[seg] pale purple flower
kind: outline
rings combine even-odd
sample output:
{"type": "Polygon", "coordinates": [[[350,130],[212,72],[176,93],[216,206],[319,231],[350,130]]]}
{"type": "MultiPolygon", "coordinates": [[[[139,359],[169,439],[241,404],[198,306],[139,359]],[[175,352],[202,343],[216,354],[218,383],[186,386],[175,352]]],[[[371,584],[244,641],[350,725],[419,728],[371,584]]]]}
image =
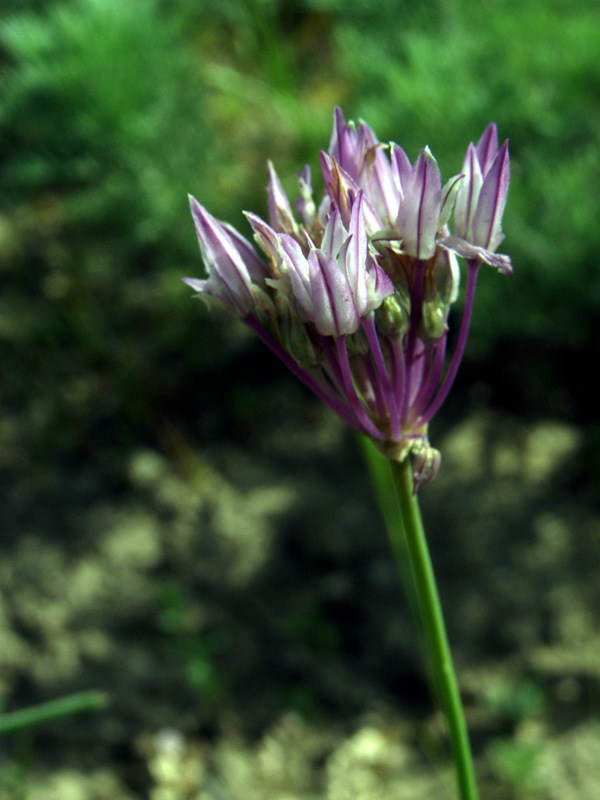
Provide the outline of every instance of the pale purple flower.
{"type": "Polygon", "coordinates": [[[191,196],[190,205],[204,263],[209,275],[208,280],[184,279],[193,289],[218,301],[230,311],[243,317],[252,311],[255,305],[254,286],[262,287],[268,272],[266,267],[256,254],[252,245],[230,226],[215,219],[191,196]]]}
{"type": "Polygon", "coordinates": [[[497,129],[495,123],[489,123],[476,146],[472,142],[468,147],[463,166],[464,179],[458,189],[454,212],[454,229],[455,237],[451,243],[460,254],[467,258],[479,258],[507,273],[511,271],[510,260],[505,256],[496,256],[492,255],[504,238],[501,228],[501,221],[506,202],[510,175],[510,164],[507,140],[499,150],[497,129]],[[469,245],[480,248],[477,252],[470,250],[469,245]]]}
{"type": "Polygon", "coordinates": [[[268,167],[268,223],[251,212],[246,214],[266,262],[260,259],[248,241],[228,225],[215,219],[193,199],[192,212],[208,276],[206,280],[184,279],[201,295],[210,297],[244,320],[300,379],[355,429],[371,437],[388,457],[401,460],[411,453],[415,487],[433,478],[440,464],[440,453],[428,444],[428,425],[446,397],[458,369],[466,342],[480,263],[489,263],[505,273],[512,271],[509,257],[494,252],[502,239],[501,224],[509,181],[508,143],[498,148],[496,125],[490,124],[476,146],[470,144],[462,171],[443,186],[438,166],[428,147],[422,150],[414,164],[397,144],[382,145],[366,123],[346,123],[340,108],[336,108],[329,152],[320,155],[325,192],[319,204],[315,203],[308,166],[298,174],[299,198],[291,204],[270,161],[268,167]],[[467,270],[464,308],[454,351],[446,364],[449,310],[458,297],[460,274],[456,254],[466,259],[467,270]],[[454,236],[448,227],[454,210],[454,236]]]}
{"type": "Polygon", "coordinates": [[[365,225],[362,212],[363,194],[359,191],[348,222],[348,230],[344,226],[340,212],[334,207],[325,225],[319,248],[305,233],[306,243],[304,250],[291,234],[277,232],[254,214],[247,215],[259,246],[271,257],[276,277],[268,279],[267,283],[275,292],[275,299],[285,296],[289,305],[304,322],[313,324],[320,335],[338,337],[351,334],[358,330],[362,318],[380,305],[383,299],[395,291],[392,282],[369,252],[365,225]]]}
{"type": "Polygon", "coordinates": [[[421,151],[417,160],[409,172],[403,176],[402,197],[396,222],[396,228],[401,237],[403,252],[418,259],[429,259],[434,255],[437,245],[436,238],[439,226],[442,201],[441,176],[437,164],[428,147],[421,151]]]}

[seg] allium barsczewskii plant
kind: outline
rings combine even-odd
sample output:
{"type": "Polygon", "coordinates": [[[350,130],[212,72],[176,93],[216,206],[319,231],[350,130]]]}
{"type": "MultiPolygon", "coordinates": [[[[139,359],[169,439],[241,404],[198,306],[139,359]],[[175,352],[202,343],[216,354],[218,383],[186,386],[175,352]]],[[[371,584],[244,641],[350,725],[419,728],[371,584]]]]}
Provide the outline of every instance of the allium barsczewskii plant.
{"type": "Polygon", "coordinates": [[[246,214],[263,257],[233,227],[212,217],[193,197],[189,200],[208,277],[183,279],[202,297],[216,302],[246,322],[305,384],[351,426],[369,438],[389,460],[400,513],[401,529],[388,530],[394,547],[403,546],[408,553],[423,629],[448,724],[461,800],[477,800],[478,791],[463,709],[416,494],[418,487],[434,477],[440,465],[440,453],[428,443],[428,425],[445,400],[456,375],[466,343],[480,265],[489,264],[504,275],[513,272],[509,257],[495,253],[503,238],[501,224],[509,183],[508,143],[499,147],[496,125],[490,122],[476,145],[469,144],[461,172],[443,185],[436,161],[426,146],[412,164],[398,144],[381,145],[368,125],[347,123],[337,107],[329,150],[319,156],[326,191],[318,204],[314,202],[309,166],[298,174],[299,195],[293,209],[273,167],[269,164],[268,223],[251,212],[246,214]],[[466,262],[465,301],[453,353],[447,354],[449,311],[459,294],[460,272],[457,256],[466,262]]]}
{"type": "Polygon", "coordinates": [[[385,455],[401,462],[411,453],[415,488],[435,477],[441,454],[428,443],[428,425],[446,397],[457,372],[467,338],[479,265],[485,262],[506,275],[512,271],[510,259],[495,252],[503,237],[500,227],[510,178],[507,141],[499,149],[496,126],[491,122],[476,145],[469,144],[462,171],[443,186],[438,166],[428,147],[422,149],[413,165],[398,144],[381,145],[368,125],[346,123],[341,110],[336,108],[330,146],[320,157],[325,191],[320,203],[314,203],[309,166],[298,175],[299,195],[293,210],[273,166],[269,164],[268,223],[251,212],[246,214],[263,257],[259,257],[251,244],[228,224],[217,220],[193,198],[189,199],[208,279],[184,278],[195,291],[243,319],[304,383],[352,427],[371,438],[385,455]],[[467,266],[465,304],[454,353],[447,358],[449,309],[458,297],[460,277],[457,255],[465,259],[467,266]],[[454,211],[454,236],[448,223],[454,211]]]}

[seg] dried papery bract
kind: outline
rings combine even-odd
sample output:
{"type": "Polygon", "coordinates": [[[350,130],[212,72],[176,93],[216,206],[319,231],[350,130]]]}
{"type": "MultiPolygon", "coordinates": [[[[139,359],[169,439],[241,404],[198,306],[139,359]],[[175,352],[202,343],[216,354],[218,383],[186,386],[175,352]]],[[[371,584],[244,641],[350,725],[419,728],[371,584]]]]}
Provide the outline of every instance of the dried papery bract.
{"type": "Polygon", "coordinates": [[[468,146],[462,171],[443,186],[437,162],[426,146],[413,164],[398,144],[382,145],[366,123],[346,123],[342,111],[336,107],[329,151],[319,154],[326,192],[318,204],[314,202],[308,166],[298,176],[299,197],[291,204],[272,164],[268,164],[268,223],[252,213],[246,213],[256,241],[266,260],[259,258],[250,242],[228,225],[213,218],[195,199],[190,201],[208,279],[184,279],[194,289],[243,319],[300,379],[351,426],[371,438],[388,458],[401,461],[412,453],[414,489],[433,478],[442,458],[428,441],[428,425],[446,397],[457,371],[466,343],[478,271],[482,263],[490,264],[506,275],[513,271],[509,257],[494,252],[504,237],[500,229],[509,182],[508,142],[499,147],[496,126],[491,122],[477,144],[468,146]],[[456,255],[466,260],[465,302],[454,353],[447,353],[449,310],[458,297],[460,274],[456,255]],[[454,235],[448,226],[454,211],[454,235]]]}

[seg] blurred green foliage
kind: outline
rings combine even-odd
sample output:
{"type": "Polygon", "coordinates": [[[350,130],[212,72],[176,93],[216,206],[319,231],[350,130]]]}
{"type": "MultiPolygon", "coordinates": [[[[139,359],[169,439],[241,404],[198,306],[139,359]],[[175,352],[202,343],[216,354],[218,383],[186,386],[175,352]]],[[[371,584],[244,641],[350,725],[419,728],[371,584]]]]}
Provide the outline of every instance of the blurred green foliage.
{"type": "Polygon", "coordinates": [[[197,623],[190,611],[193,607],[193,603],[184,585],[171,582],[163,586],[157,597],[158,615],[158,627],[162,635],[162,645],[166,658],[176,658],[181,662],[182,671],[188,683],[201,700],[205,709],[214,710],[222,700],[225,692],[224,680],[217,666],[216,656],[219,649],[217,638],[210,631],[203,634],[198,634],[197,623]]]}
{"type": "Polygon", "coordinates": [[[513,176],[505,220],[506,246],[516,267],[513,279],[482,275],[470,352],[489,353],[500,343],[595,347],[600,297],[597,209],[600,162],[600,75],[597,64],[597,10],[582,0],[501,0],[475,4],[462,0],[386,3],[332,0],[148,0],[124,3],[119,0],[9,1],[0,25],[0,271],[6,279],[0,298],[0,349],[4,381],[4,459],[14,466],[47,449],[89,447],[91,433],[101,440],[155,429],[157,415],[193,417],[214,397],[215,369],[223,376],[234,353],[247,352],[251,339],[194,303],[177,278],[202,271],[185,197],[190,190],[217,215],[247,230],[240,209],[265,210],[265,159],[271,156],[291,192],[295,173],[307,159],[317,173],[317,150],[327,145],[333,104],[341,103],[348,117],[365,117],[383,140],[398,140],[412,157],[429,142],[447,177],[460,169],[466,146],[492,118],[511,141],[513,176]],[[24,443],[22,451],[15,443],[15,429],[24,443]]]}
{"type": "Polygon", "coordinates": [[[519,791],[519,796],[524,800],[540,796],[537,792],[540,788],[540,782],[535,773],[540,753],[540,746],[532,743],[498,739],[490,748],[489,756],[492,767],[499,777],[511,784],[519,791]]]}

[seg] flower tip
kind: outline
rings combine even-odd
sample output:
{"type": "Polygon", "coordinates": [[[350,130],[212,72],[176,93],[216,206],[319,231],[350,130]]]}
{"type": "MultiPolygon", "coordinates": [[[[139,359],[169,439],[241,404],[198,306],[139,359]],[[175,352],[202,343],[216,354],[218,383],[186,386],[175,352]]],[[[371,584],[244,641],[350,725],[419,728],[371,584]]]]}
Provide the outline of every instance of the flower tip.
{"type": "Polygon", "coordinates": [[[203,291],[204,286],[207,281],[193,278],[182,277],[181,279],[185,284],[189,286],[197,292],[203,291]]]}
{"type": "Polygon", "coordinates": [[[494,161],[498,152],[498,132],[496,122],[490,122],[484,131],[479,140],[476,147],[476,151],[483,177],[486,175],[494,161]]]}
{"type": "Polygon", "coordinates": [[[505,255],[501,256],[502,260],[501,266],[497,267],[499,273],[503,275],[513,275],[514,271],[511,260],[509,256],[505,255]]]}
{"type": "Polygon", "coordinates": [[[319,151],[319,158],[322,166],[326,166],[330,170],[333,162],[332,157],[324,150],[319,151]]]}
{"type": "Polygon", "coordinates": [[[341,107],[337,103],[334,108],[334,120],[337,124],[341,126],[345,126],[345,119],[344,114],[341,107]]]}
{"type": "Polygon", "coordinates": [[[490,121],[481,136],[479,141],[489,138],[496,138],[497,142],[497,125],[494,121],[490,121]]]}
{"type": "Polygon", "coordinates": [[[271,159],[267,159],[267,164],[269,183],[267,187],[265,187],[266,191],[272,191],[276,188],[278,188],[279,180],[278,176],[275,169],[274,165],[271,159]]]}
{"type": "Polygon", "coordinates": [[[191,213],[197,225],[204,227],[211,222],[212,218],[211,216],[204,206],[200,203],[190,194],[187,195],[189,200],[191,213]]]}
{"type": "Polygon", "coordinates": [[[259,216],[252,212],[243,210],[242,213],[254,231],[268,227],[266,223],[259,216]]]}
{"type": "Polygon", "coordinates": [[[426,146],[420,151],[415,167],[418,172],[419,167],[427,171],[428,170],[433,169],[439,174],[439,169],[435,158],[428,145],[426,146]]]}

